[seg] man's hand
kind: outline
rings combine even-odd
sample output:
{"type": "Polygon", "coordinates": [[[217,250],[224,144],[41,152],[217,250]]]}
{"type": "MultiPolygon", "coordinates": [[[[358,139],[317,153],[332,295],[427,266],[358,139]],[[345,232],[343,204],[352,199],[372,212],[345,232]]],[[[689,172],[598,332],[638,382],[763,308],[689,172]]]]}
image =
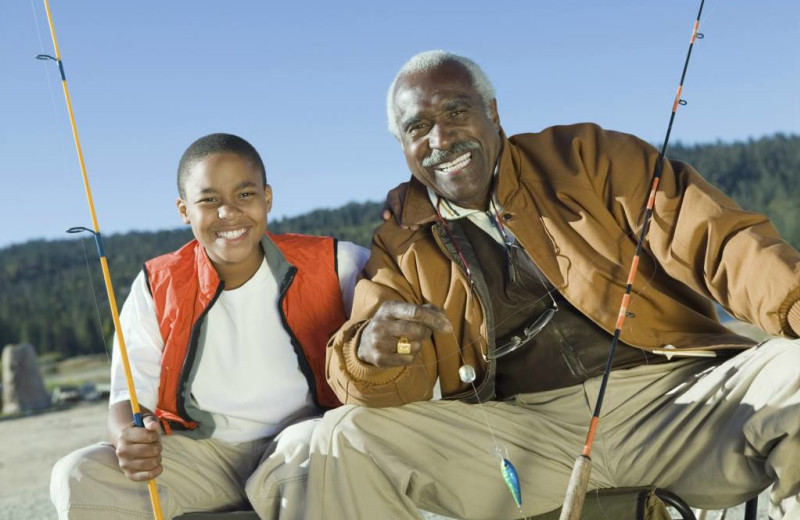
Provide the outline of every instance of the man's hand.
{"type": "Polygon", "coordinates": [[[159,423],[156,417],[152,415],[146,415],[143,420],[145,427],[137,427],[131,422],[120,430],[117,435],[115,445],[120,467],[129,479],[135,481],[144,481],[152,479],[161,474],[163,470],[161,463],[161,453],[162,449],[160,427],[159,423]]]}
{"type": "Polygon", "coordinates": [[[433,331],[452,332],[452,325],[443,312],[431,304],[419,305],[396,301],[391,301],[383,303],[362,334],[358,350],[358,357],[363,361],[381,368],[397,367],[411,364],[421,347],[421,343],[430,338],[433,331]],[[411,345],[410,353],[404,354],[397,353],[397,345],[400,338],[406,338],[411,345]]]}

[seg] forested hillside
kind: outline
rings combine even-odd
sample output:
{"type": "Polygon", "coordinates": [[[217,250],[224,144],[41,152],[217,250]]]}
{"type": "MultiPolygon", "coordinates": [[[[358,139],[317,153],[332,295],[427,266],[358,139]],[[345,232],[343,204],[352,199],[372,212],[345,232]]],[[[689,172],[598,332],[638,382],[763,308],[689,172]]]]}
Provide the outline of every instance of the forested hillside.
{"type": "MultiPolygon", "coordinates": [[[[0,250],[0,346],[10,343],[29,342],[35,345],[39,354],[51,352],[64,357],[103,351],[103,337],[110,338],[112,326],[94,244],[90,237],[82,240],[33,241],[0,250]]],[[[720,143],[689,146],[673,146],[669,157],[687,161],[747,209],[768,213],[786,239],[796,247],[800,247],[800,136],[776,135],[772,137],[731,144],[720,143]]],[[[146,259],[177,248],[191,238],[189,228],[148,233],[136,232],[106,237],[104,241],[119,305],[125,300],[131,282],[146,259]]],[[[373,229],[379,224],[382,202],[351,203],[334,210],[319,210],[297,217],[270,222],[270,231],[331,235],[368,246],[373,229]]],[[[377,200],[384,194],[375,194],[377,200]]]]}
{"type": "MultiPolygon", "coordinates": [[[[39,354],[53,352],[62,357],[101,352],[104,347],[103,338],[109,339],[114,331],[93,237],[87,233],[86,238],[48,241],[38,240],[0,250],[0,347],[9,343],[31,342],[39,354]]],[[[154,232],[134,232],[104,237],[105,250],[120,309],[128,293],[130,285],[146,259],[177,249],[193,237],[188,228],[154,232]]],[[[334,210],[316,210],[302,216],[269,222],[269,230],[276,232],[293,232],[334,236],[368,246],[373,229],[378,225],[383,203],[351,203],[334,210]]]]}
{"type": "Polygon", "coordinates": [[[779,134],[772,137],[729,144],[720,143],[691,146],[673,146],[668,156],[689,162],[710,181],[731,197],[744,208],[764,213],[770,217],[785,239],[800,249],[800,136],[788,136],[779,134]]]}

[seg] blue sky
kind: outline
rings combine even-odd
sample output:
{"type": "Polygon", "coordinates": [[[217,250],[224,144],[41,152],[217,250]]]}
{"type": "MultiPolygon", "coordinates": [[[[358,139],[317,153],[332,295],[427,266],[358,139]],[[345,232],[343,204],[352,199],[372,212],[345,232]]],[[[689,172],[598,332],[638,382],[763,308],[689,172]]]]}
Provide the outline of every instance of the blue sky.
{"type": "MultiPolygon", "coordinates": [[[[482,65],[496,86],[502,124],[509,134],[538,130],[554,124],[591,121],[656,142],[662,140],[699,2],[680,0],[444,1],[210,2],[189,0],[121,2],[52,0],[51,6],[102,231],[107,234],[132,230],[153,230],[180,226],[175,207],[175,167],[187,144],[207,133],[222,131],[238,134],[255,144],[263,156],[276,199],[271,218],[296,215],[321,207],[337,207],[349,201],[380,200],[388,189],[409,177],[399,146],[385,129],[385,92],[396,71],[413,53],[438,48],[464,54],[482,65]]],[[[0,247],[34,238],[63,238],[66,227],[91,224],[56,67],[32,58],[38,53],[54,53],[41,1],[0,1],[0,178],[5,222],[0,247]]],[[[672,138],[686,143],[740,140],[779,132],[800,133],[800,1],[707,0],[700,28],[707,37],[696,45],[683,96],[690,102],[679,112],[672,138]]]]}

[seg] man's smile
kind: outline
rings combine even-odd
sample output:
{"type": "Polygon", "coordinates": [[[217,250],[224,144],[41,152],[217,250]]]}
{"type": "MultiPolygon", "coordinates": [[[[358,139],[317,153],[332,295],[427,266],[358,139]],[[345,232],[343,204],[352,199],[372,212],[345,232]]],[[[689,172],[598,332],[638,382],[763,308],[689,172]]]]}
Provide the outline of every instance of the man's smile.
{"type": "Polygon", "coordinates": [[[439,164],[435,166],[435,172],[450,175],[458,173],[468,165],[472,158],[472,152],[468,152],[451,161],[439,164]]]}

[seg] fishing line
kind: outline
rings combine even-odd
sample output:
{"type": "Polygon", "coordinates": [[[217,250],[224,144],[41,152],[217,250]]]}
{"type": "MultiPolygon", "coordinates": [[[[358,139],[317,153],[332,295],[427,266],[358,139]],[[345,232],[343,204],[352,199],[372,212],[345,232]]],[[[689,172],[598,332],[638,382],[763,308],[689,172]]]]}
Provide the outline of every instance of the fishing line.
{"type": "MultiPolygon", "coordinates": [[[[121,363],[124,370],[134,425],[138,427],[144,427],[144,421],[138,401],[121,326],[110,272],[105,254],[101,235],[83,155],[74,115],[65,73],[58,45],[53,21],[48,0],[44,0],[45,8],[53,44],[55,56],[40,54],[36,59],[56,61],[61,77],[61,82],[81,171],[82,180],[92,220],[93,229],[83,227],[71,228],[69,232],[87,231],[93,234],[102,270],[110,308],[117,338],[121,363]]],[[[148,479],[147,484],[153,513],[156,520],[163,520],[163,515],[158,490],[155,479],[148,479]]]]}
{"type": "Polygon", "coordinates": [[[98,300],[94,286],[93,277],[91,273],[91,269],[85,244],[85,240],[79,239],[83,249],[87,271],[90,283],[90,288],[92,293],[94,306],[95,306],[97,322],[100,336],[103,342],[104,349],[109,365],[111,364],[111,360],[108,345],[103,331],[101,314],[99,309],[98,300]]]}
{"type": "MultiPolygon", "coordinates": [[[[462,350],[475,345],[479,343],[479,340],[475,340],[468,343],[464,343],[459,351],[444,355],[437,355],[435,360],[429,362],[415,361],[406,366],[431,368],[437,366],[439,362],[456,356],[460,357],[463,365],[464,361],[462,350]]],[[[533,308],[540,302],[552,294],[560,295],[557,288],[547,289],[545,294],[539,298],[535,299],[526,306],[520,307],[503,320],[496,322],[496,326],[502,325],[514,317],[533,308]]],[[[461,343],[456,340],[457,345],[461,343]]],[[[420,359],[418,357],[414,359],[420,359]]]]}
{"type": "MultiPolygon", "coordinates": [[[[100,338],[102,339],[104,350],[109,366],[111,365],[111,355],[105,335],[103,331],[102,318],[99,308],[98,299],[95,289],[89,259],[84,240],[80,239],[84,255],[92,298],[96,313],[97,326],[100,338]]],[[[57,108],[51,75],[49,73],[49,67],[43,67],[44,70],[51,102],[51,116],[53,120],[53,126],[57,129],[59,146],[62,158],[66,156],[66,151],[64,142],[65,138],[63,128],[59,121],[57,114],[57,108]]],[[[38,41],[40,50],[40,56],[45,54],[44,45],[40,29],[40,22],[35,5],[34,0],[30,0],[31,7],[38,41]]]]}
{"type": "MultiPolygon", "coordinates": [[[[58,144],[60,151],[61,160],[65,159],[67,155],[65,140],[64,128],[59,119],[56,98],[53,87],[53,81],[49,71],[49,67],[42,67],[45,72],[46,80],[51,103],[51,114],[53,125],[58,134],[58,144]]],[[[40,54],[37,56],[42,56],[46,53],[40,29],[40,23],[35,6],[34,0],[30,0],[38,42],[39,42],[40,54]]]]}
{"type": "Polygon", "coordinates": [[[652,179],[652,185],[646,205],[645,217],[640,231],[635,254],[631,263],[625,290],[620,307],[618,317],[596,403],[582,452],[576,459],[564,499],[560,520],[576,520],[580,519],[591,472],[591,452],[598,427],[603,402],[617,346],[625,320],[629,315],[628,308],[640,258],[650,221],[654,211],[656,194],[663,170],[663,166],[675,117],[679,107],[688,104],[681,97],[694,43],[704,37],[698,30],[705,0],[701,0],[700,6],[694,24],[690,41],[681,76],[673,104],[665,137],[655,167],[652,179]]]}
{"type": "MultiPolygon", "coordinates": [[[[51,106],[51,114],[53,118],[54,126],[57,128],[60,135],[59,143],[62,150],[62,155],[64,155],[63,130],[59,122],[57,115],[57,109],[54,91],[52,84],[52,79],[49,73],[49,67],[43,67],[47,80],[48,90],[50,94],[51,106]]],[[[39,19],[35,7],[34,0],[30,0],[32,10],[34,19],[34,25],[36,30],[37,38],[39,42],[40,52],[39,56],[45,55],[45,50],[39,25],[40,25],[39,19]]]]}
{"type": "MultiPolygon", "coordinates": [[[[476,387],[475,382],[476,378],[474,368],[466,362],[461,348],[456,348],[462,364],[459,370],[460,379],[471,386],[478,407],[491,438],[493,451],[500,463],[501,474],[517,506],[519,513],[523,515],[523,520],[527,520],[528,516],[523,511],[521,499],[521,489],[519,479],[516,470],[511,462],[510,463],[508,452],[504,445],[499,442],[491,425],[476,387]]],[[[459,344],[454,330],[452,333],[455,343],[459,344]]]]}

